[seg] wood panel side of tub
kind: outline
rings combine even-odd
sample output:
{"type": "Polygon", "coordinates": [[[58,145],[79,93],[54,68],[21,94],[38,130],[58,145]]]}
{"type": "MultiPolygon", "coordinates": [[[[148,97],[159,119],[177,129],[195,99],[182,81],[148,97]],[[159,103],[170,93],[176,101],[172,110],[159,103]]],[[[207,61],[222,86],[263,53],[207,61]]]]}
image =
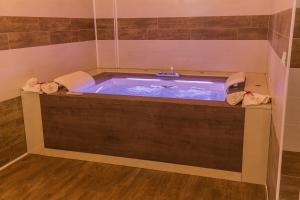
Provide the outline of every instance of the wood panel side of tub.
{"type": "Polygon", "coordinates": [[[138,97],[134,100],[118,98],[97,98],[86,96],[71,96],[41,95],[41,104],[45,147],[49,148],[107,155],[165,162],[238,172],[242,172],[243,144],[245,109],[238,107],[229,107],[174,103],[170,102],[146,101],[138,97]]]}

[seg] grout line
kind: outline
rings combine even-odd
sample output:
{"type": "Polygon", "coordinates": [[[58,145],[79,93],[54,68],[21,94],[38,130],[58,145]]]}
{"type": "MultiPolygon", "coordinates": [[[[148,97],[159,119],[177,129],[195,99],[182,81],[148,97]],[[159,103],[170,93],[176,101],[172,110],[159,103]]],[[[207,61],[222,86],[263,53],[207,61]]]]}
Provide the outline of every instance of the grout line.
{"type": "Polygon", "coordinates": [[[97,68],[100,68],[100,64],[99,51],[100,51],[99,49],[98,40],[98,36],[97,21],[97,17],[96,13],[97,15],[96,8],[96,2],[97,1],[93,0],[93,7],[94,21],[95,35],[95,39],[96,47],[95,45],[96,51],[96,58],[97,68]]]}
{"type": "Polygon", "coordinates": [[[1,167],[0,166],[0,171],[1,171],[7,168],[17,162],[22,159],[28,155],[30,154],[26,153],[24,154],[12,161],[5,165],[1,167]]]}

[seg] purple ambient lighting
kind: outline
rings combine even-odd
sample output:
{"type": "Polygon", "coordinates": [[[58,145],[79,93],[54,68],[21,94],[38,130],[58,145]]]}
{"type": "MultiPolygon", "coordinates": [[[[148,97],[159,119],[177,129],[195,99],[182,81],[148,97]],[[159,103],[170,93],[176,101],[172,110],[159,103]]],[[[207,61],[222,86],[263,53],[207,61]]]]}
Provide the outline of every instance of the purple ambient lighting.
{"type": "Polygon", "coordinates": [[[224,101],[226,97],[224,86],[224,82],[219,80],[215,81],[207,80],[207,78],[193,78],[168,79],[164,79],[153,77],[154,78],[124,77],[111,77],[113,78],[104,81],[92,87],[84,89],[80,92],[88,93],[120,95],[153,97],[166,98],[188,99],[201,100],[205,100],[224,101]]]}

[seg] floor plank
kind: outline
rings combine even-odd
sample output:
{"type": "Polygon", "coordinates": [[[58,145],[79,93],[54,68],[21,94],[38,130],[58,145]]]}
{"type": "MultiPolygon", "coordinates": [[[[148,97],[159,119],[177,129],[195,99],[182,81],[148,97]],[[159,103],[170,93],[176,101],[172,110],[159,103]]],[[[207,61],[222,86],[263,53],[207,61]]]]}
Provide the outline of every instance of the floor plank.
{"type": "Polygon", "coordinates": [[[142,200],[242,200],[265,200],[265,190],[264,186],[236,182],[172,173],[129,167],[89,162],[49,157],[33,155],[30,155],[8,168],[0,172],[0,200],[17,200],[21,199],[34,200],[87,200],[142,200]]]}

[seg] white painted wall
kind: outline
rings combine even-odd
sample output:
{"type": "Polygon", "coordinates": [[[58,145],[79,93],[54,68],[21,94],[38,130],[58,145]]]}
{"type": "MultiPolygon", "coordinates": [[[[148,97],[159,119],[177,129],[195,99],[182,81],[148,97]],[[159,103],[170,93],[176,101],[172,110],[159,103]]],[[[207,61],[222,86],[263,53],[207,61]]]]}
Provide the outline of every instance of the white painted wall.
{"type": "Polygon", "coordinates": [[[266,72],[267,61],[268,41],[222,41],[218,40],[178,41],[164,41],[119,41],[120,59],[120,68],[165,68],[169,69],[172,64],[177,69],[204,71],[224,71],[235,72],[239,71],[252,72],[266,72]]]}
{"type": "Polygon", "coordinates": [[[93,18],[93,0],[0,0],[0,16],[30,16],[37,17],[35,16],[44,17],[64,17],[93,18]]]}
{"type": "MultiPolygon", "coordinates": [[[[100,67],[113,67],[119,60],[120,68],[163,68],[167,66],[174,65],[178,67],[191,70],[222,71],[242,71],[267,73],[267,60],[268,48],[265,41],[176,41],[118,41],[118,45],[116,50],[115,41],[98,41],[98,56],[100,63],[100,67]],[[119,55],[119,59],[116,63],[117,52],[119,55]]],[[[266,15],[270,14],[271,0],[255,0],[251,1],[231,0],[224,1],[218,0],[166,0],[162,1],[158,0],[116,0],[117,4],[117,13],[114,9],[114,0],[96,0],[96,13],[98,18],[109,18],[113,17],[115,12],[116,16],[120,18],[129,17],[129,18],[166,17],[210,16],[255,15],[266,15]]]]}
{"type": "Polygon", "coordinates": [[[253,0],[249,1],[241,0],[180,0],[138,0],[118,0],[118,16],[131,18],[132,17],[170,17],[193,16],[221,16],[244,15],[262,15],[270,13],[270,0],[253,0]]]}
{"type": "MultiPolygon", "coordinates": [[[[4,50],[0,51],[0,101],[6,100],[20,95],[20,88],[24,85],[25,81],[32,77],[36,77],[44,81],[49,81],[58,76],[77,70],[83,70],[93,68],[97,65],[96,60],[95,41],[89,41],[85,42],[73,43],[36,47],[22,49],[4,50]]],[[[23,16],[48,17],[93,18],[93,0],[18,0],[0,0],[0,16],[23,16]]]]}

